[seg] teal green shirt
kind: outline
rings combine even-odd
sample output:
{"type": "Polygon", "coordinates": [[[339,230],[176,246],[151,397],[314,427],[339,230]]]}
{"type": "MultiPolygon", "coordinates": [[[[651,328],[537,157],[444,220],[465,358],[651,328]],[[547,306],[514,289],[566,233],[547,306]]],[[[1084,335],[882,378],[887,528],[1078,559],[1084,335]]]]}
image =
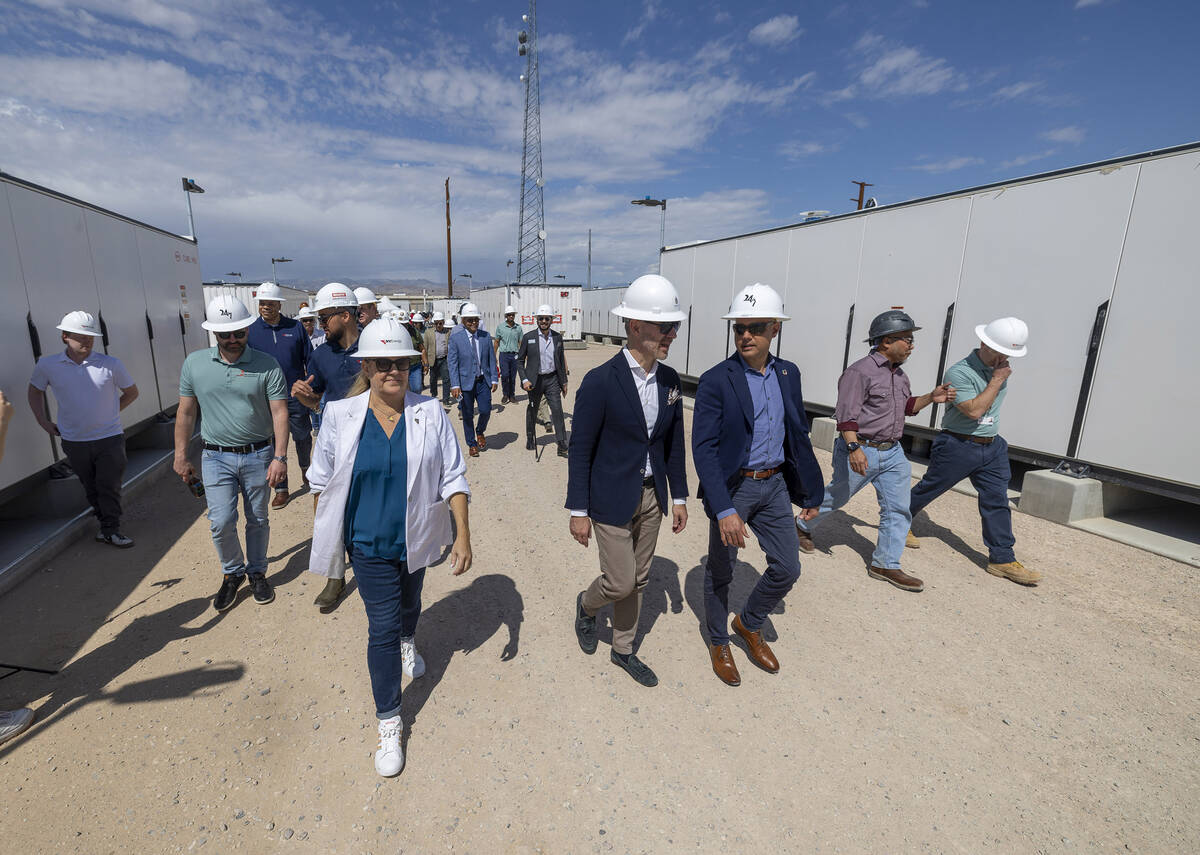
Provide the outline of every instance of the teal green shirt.
{"type": "Polygon", "coordinates": [[[180,381],[180,396],[196,398],[201,411],[201,434],[204,442],[224,446],[240,446],[275,437],[269,404],[273,400],[287,400],[288,392],[281,367],[275,357],[247,346],[237,361],[231,364],[221,360],[217,346],[188,354],[182,367],[180,381]]]}
{"type": "Polygon", "coordinates": [[[406,560],[407,463],[406,428],[404,418],[400,418],[389,439],[372,410],[368,410],[353,466],[345,516],[345,541],[349,550],[357,548],[367,555],[392,561],[406,560]]]}
{"type": "Polygon", "coordinates": [[[946,372],[943,382],[951,384],[957,391],[956,403],[948,405],[942,420],[942,429],[956,433],[984,437],[998,435],[998,413],[1006,395],[1007,380],[1002,386],[991,406],[979,420],[968,419],[955,405],[972,400],[985,390],[994,372],[982,362],[977,350],[973,350],[970,355],[951,366],[946,372]]]}
{"type": "Polygon", "coordinates": [[[522,328],[519,323],[510,328],[503,320],[498,326],[494,334],[494,338],[500,342],[499,352],[518,353],[520,344],[523,333],[522,328]]]}

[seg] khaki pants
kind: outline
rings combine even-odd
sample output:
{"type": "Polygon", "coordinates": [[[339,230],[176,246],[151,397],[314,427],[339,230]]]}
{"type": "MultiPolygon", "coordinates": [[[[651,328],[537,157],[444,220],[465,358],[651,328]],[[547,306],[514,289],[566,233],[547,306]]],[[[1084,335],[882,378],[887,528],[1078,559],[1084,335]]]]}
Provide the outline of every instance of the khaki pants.
{"type": "Polygon", "coordinates": [[[642,595],[648,581],[650,568],[657,542],[662,515],[658,505],[654,487],[644,487],[639,506],[630,522],[622,526],[593,523],[599,554],[601,573],[583,594],[582,603],[585,612],[592,616],[609,603],[613,604],[613,652],[624,655],[632,652],[640,613],[642,595]]]}

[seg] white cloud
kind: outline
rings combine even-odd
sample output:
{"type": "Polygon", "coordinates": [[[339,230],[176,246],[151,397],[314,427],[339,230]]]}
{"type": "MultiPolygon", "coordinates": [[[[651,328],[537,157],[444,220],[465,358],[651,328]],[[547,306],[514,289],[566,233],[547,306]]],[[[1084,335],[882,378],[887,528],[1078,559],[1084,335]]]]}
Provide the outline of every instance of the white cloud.
{"type": "Polygon", "coordinates": [[[626,32],[622,40],[622,45],[638,40],[649,26],[659,17],[661,11],[658,0],[644,0],[643,12],[638,24],[626,32]]]}
{"type": "MultiPolygon", "coordinates": [[[[863,94],[879,97],[901,97],[936,94],[945,91],[960,91],[966,88],[966,79],[943,59],[926,55],[916,48],[891,42],[876,34],[866,34],[855,44],[855,51],[866,60],[866,65],[857,75],[857,82],[863,94]]],[[[852,96],[855,92],[842,90],[837,100],[852,96]]]]}
{"type": "Polygon", "coordinates": [[[999,88],[994,94],[994,97],[1000,100],[1015,100],[1027,95],[1037,92],[1043,88],[1043,83],[1036,81],[1022,81],[999,88]]]}
{"type": "Polygon", "coordinates": [[[791,141],[781,144],[778,148],[779,153],[794,160],[834,151],[838,149],[836,145],[826,144],[814,141],[801,142],[797,141],[791,141]]]}
{"type": "Polygon", "coordinates": [[[114,56],[102,59],[66,58],[40,58],[0,56],[0,79],[8,93],[64,109],[99,114],[178,114],[186,109],[191,86],[188,75],[184,69],[161,60],[148,60],[131,56],[114,56]]]}
{"type": "Polygon", "coordinates": [[[1047,158],[1055,154],[1057,150],[1053,148],[1030,154],[1018,156],[1009,160],[1003,161],[1000,165],[1000,169],[1008,169],[1021,167],[1033,162],[1047,158]]]}
{"type": "Polygon", "coordinates": [[[935,174],[944,173],[954,171],[970,166],[978,165],[984,162],[980,157],[960,156],[937,161],[918,164],[910,166],[909,169],[935,174]]]}
{"type": "Polygon", "coordinates": [[[1040,136],[1045,139],[1053,142],[1062,143],[1078,144],[1082,143],[1086,135],[1086,131],[1082,128],[1078,126],[1073,125],[1053,129],[1043,133],[1040,136]]]}
{"type": "Polygon", "coordinates": [[[752,28],[748,35],[748,40],[754,43],[775,47],[780,47],[792,41],[804,32],[799,26],[798,17],[793,15],[778,15],[763,22],[752,28]]]}
{"type": "Polygon", "coordinates": [[[1080,9],[1093,6],[1101,5],[1104,0],[1076,0],[1074,8],[1076,9],[1080,9]]]}

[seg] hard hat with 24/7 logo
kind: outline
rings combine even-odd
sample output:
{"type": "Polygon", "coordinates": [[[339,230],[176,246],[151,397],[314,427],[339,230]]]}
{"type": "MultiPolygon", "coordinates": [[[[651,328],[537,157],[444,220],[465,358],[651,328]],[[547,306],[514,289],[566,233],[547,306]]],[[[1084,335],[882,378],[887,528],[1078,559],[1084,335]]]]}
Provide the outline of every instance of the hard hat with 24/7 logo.
{"type": "Polygon", "coordinates": [[[760,283],[755,283],[746,287],[734,297],[728,313],[721,317],[726,320],[735,320],[749,318],[773,318],[779,321],[791,320],[789,316],[784,313],[782,307],[782,298],[771,286],[760,283]]]}
{"type": "Polygon", "coordinates": [[[611,310],[612,314],[625,319],[655,322],[681,322],[687,319],[687,314],[681,309],[677,290],[669,280],[657,274],[646,274],[634,280],[627,288],[619,305],[611,310]]]}
{"type": "Polygon", "coordinates": [[[1005,317],[993,321],[985,325],[979,325],[975,327],[975,334],[982,342],[995,351],[1011,357],[1021,357],[1027,354],[1026,344],[1028,337],[1028,326],[1021,320],[1014,317],[1005,317]]]}
{"type": "Polygon", "coordinates": [[[252,324],[255,319],[240,300],[231,294],[223,294],[215,297],[208,303],[206,314],[206,320],[200,325],[206,330],[214,332],[229,332],[245,328],[252,324]]]}
{"type": "Polygon", "coordinates": [[[331,282],[322,287],[317,293],[314,299],[314,309],[318,312],[333,308],[357,309],[358,301],[352,289],[347,285],[336,282],[331,282]]]}
{"type": "Polygon", "coordinates": [[[65,332],[91,336],[102,336],[102,331],[97,318],[90,312],[78,310],[67,313],[62,319],[56,328],[65,332]]]}
{"type": "Polygon", "coordinates": [[[377,319],[369,323],[360,334],[356,356],[360,358],[391,357],[419,357],[421,353],[412,347],[412,338],[402,322],[396,319],[387,317],[377,319]]]}

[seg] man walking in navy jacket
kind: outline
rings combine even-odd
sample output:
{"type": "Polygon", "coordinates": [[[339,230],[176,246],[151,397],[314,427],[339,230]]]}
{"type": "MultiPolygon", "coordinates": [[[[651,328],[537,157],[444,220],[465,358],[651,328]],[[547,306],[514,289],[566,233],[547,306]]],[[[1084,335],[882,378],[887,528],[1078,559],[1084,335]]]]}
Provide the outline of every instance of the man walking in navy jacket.
{"type": "Polygon", "coordinates": [[[766,555],[767,567],[732,625],[745,642],[753,662],[771,674],[779,671],[779,663],[760,632],[767,616],[790,590],[800,575],[799,544],[791,509],[793,502],[801,507],[804,520],[813,517],[823,498],[823,479],[810,442],[798,366],[770,354],[770,345],[785,319],[780,296],[770,286],[754,283],[737,294],[725,319],[732,320],[736,353],[700,376],[693,418],[693,455],[705,511],[710,519],[709,550],[705,568],[704,593],[712,666],[719,679],[732,686],[740,685],[740,676],[730,653],[728,627],[728,594],[737,549],[744,547],[749,525],[766,555]]]}
{"type": "Polygon", "coordinates": [[[640,685],[657,686],[657,676],[633,652],[642,598],[670,490],[673,533],[682,532],[687,522],[684,423],[678,373],[657,361],[666,356],[686,315],[680,310],[677,292],[668,280],[656,274],[634,280],[614,314],[625,319],[627,346],[617,356],[587,374],[575,398],[574,428],[569,445],[567,508],[571,510],[570,534],[586,548],[594,526],[602,573],[577,597],[575,627],[581,648],[590,655],[597,649],[596,613],[607,605],[613,604],[612,662],[627,671],[640,685]]]}

